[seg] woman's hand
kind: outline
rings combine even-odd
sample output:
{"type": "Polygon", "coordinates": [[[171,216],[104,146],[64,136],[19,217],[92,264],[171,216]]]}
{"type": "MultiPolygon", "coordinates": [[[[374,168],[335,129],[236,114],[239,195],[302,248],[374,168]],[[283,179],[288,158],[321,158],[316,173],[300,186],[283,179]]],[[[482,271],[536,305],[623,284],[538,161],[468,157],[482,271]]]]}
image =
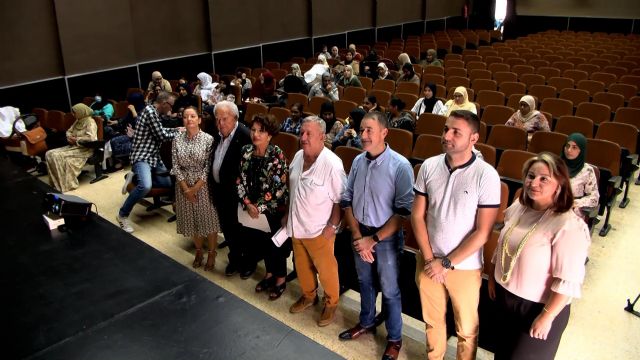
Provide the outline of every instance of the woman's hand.
{"type": "Polygon", "coordinates": [[[192,187],[190,187],[183,191],[183,193],[185,197],[188,201],[192,203],[196,203],[197,201],[197,190],[192,187]]]}
{"type": "Polygon", "coordinates": [[[73,136],[69,136],[68,138],[67,136],[67,140],[70,145],[76,145],[77,143],[77,138],[73,136]]]}
{"type": "Polygon", "coordinates": [[[529,333],[531,337],[542,340],[546,340],[552,326],[553,321],[554,317],[547,312],[543,310],[536,318],[533,323],[530,329],[529,333]]]}
{"type": "Polygon", "coordinates": [[[495,293],[496,285],[495,279],[493,275],[494,274],[489,274],[488,281],[488,294],[490,299],[495,301],[496,297],[496,291],[495,293]]]}
{"type": "Polygon", "coordinates": [[[248,204],[246,205],[247,211],[252,218],[257,219],[259,216],[260,215],[258,210],[256,206],[253,204],[248,204]]]}

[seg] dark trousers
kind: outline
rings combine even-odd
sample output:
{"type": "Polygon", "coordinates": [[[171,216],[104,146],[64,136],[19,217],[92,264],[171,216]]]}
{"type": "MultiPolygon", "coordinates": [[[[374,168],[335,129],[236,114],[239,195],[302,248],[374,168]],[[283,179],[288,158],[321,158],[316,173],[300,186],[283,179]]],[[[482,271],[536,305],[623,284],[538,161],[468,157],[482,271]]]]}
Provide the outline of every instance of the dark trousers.
{"type": "Polygon", "coordinates": [[[497,346],[495,354],[495,360],[510,359],[518,360],[527,359],[535,360],[554,359],[561,339],[562,334],[568,323],[570,312],[570,305],[565,306],[555,319],[546,340],[542,340],[530,337],[529,332],[531,326],[536,317],[542,312],[545,304],[533,302],[519,297],[503,288],[500,284],[496,284],[496,299],[498,310],[498,328],[499,333],[497,346]]]}
{"type": "Polygon", "coordinates": [[[238,223],[237,212],[238,200],[234,192],[229,194],[229,190],[217,184],[213,189],[213,196],[222,232],[226,241],[227,241],[229,249],[228,259],[230,264],[237,266],[240,264],[243,256],[242,250],[238,245],[238,240],[241,225],[238,223]]]}
{"type": "Polygon", "coordinates": [[[280,227],[281,214],[271,215],[273,214],[266,214],[271,230],[269,233],[247,227],[241,226],[240,235],[238,238],[238,246],[245,255],[240,266],[244,269],[249,269],[255,267],[258,262],[264,259],[266,271],[277,277],[285,277],[287,273],[286,261],[291,251],[291,239],[287,240],[281,247],[277,247],[273,242],[271,238],[280,227]]]}

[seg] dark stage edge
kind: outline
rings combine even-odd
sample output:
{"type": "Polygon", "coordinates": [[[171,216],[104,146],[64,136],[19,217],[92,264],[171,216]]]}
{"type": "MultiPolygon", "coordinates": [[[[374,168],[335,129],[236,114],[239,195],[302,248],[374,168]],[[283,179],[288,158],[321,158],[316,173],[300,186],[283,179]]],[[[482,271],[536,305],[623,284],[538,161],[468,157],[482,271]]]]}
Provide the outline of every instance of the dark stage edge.
{"type": "Polygon", "coordinates": [[[13,165],[6,159],[0,157],[0,279],[3,334],[0,338],[0,351],[5,359],[342,359],[338,355],[262,312],[234,295],[205,279],[98,216],[93,215],[86,224],[66,233],[50,232],[42,218],[42,198],[51,188],[13,165]]]}

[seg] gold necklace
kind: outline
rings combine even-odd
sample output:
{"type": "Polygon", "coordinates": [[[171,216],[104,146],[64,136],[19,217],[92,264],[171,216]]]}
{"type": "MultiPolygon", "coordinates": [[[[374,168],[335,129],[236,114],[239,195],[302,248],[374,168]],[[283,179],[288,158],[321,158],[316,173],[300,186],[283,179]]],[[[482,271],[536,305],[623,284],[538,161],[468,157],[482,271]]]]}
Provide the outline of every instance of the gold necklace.
{"type": "Polygon", "coordinates": [[[509,242],[511,234],[514,228],[518,226],[520,222],[520,220],[526,209],[524,210],[516,222],[507,231],[504,236],[501,251],[501,260],[502,274],[501,281],[506,284],[510,279],[512,272],[519,257],[526,243],[535,230],[537,226],[546,216],[549,210],[546,210],[544,214],[540,218],[528,231],[523,237],[516,247],[515,253],[511,254],[509,251],[509,242]],[[508,256],[511,261],[507,271],[505,271],[506,266],[506,259],[508,256]]]}

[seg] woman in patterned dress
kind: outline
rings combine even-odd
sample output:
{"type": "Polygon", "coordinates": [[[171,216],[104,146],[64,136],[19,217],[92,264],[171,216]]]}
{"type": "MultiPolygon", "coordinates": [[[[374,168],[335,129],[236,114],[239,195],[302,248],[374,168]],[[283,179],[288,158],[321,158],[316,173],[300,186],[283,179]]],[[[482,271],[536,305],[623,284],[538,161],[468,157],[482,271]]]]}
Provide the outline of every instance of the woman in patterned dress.
{"type": "Polygon", "coordinates": [[[574,197],[573,210],[576,214],[587,221],[589,217],[582,213],[582,208],[594,208],[598,206],[599,200],[598,181],[593,166],[585,162],[586,154],[586,138],[580,133],[573,133],[569,135],[561,156],[568,168],[572,192],[574,197]]]}
{"type": "Polygon", "coordinates": [[[270,229],[269,233],[243,226],[243,241],[251,242],[246,247],[253,253],[256,262],[261,258],[265,259],[266,275],[255,287],[255,292],[269,291],[269,300],[277,300],[286,289],[286,277],[287,273],[286,260],[291,250],[291,243],[289,239],[278,248],[271,239],[272,235],[281,227],[281,220],[285,212],[285,206],[288,200],[288,169],[287,160],[279,147],[270,143],[272,137],[278,133],[278,123],[273,115],[256,114],[251,121],[251,132],[252,144],[243,146],[240,167],[240,175],[237,181],[238,196],[243,208],[253,219],[265,214],[270,229]]]}
{"type": "Polygon", "coordinates": [[[217,235],[220,229],[218,216],[214,206],[210,199],[206,182],[209,165],[209,156],[213,142],[213,137],[200,129],[201,118],[194,107],[187,107],[183,113],[183,121],[186,131],[177,135],[173,141],[172,154],[173,167],[170,173],[176,177],[176,200],[177,232],[186,236],[192,236],[197,251],[192,266],[196,269],[202,265],[203,257],[202,248],[205,236],[208,241],[208,256],[205,267],[206,271],[213,270],[216,257],[217,235]]]}

